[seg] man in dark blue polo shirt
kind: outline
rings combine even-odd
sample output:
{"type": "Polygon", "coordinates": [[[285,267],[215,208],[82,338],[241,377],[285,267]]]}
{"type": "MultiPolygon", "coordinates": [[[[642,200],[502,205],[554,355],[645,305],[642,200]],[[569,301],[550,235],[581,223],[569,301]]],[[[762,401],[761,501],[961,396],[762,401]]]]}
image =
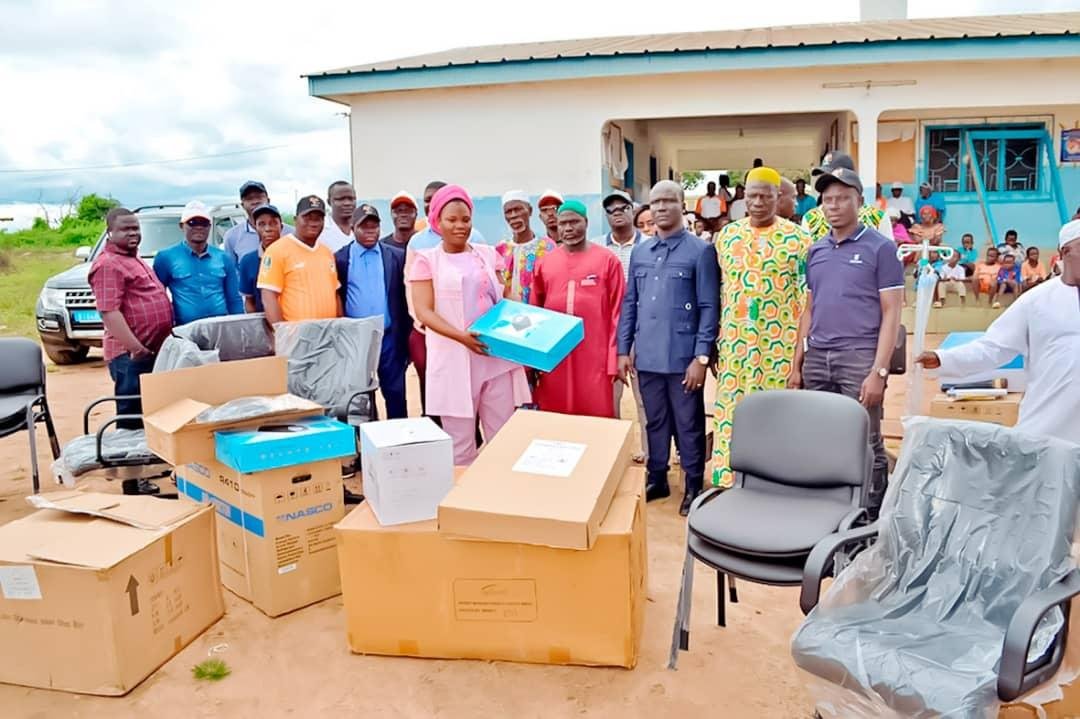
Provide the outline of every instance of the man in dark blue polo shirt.
{"type": "Polygon", "coordinates": [[[694,498],[702,491],[705,463],[705,422],[703,386],[717,336],[718,266],[715,249],[686,230],[683,223],[684,197],[680,184],[663,180],[652,189],[649,202],[658,234],[637,244],[631,253],[628,280],[619,323],[617,343],[619,375],[624,382],[636,371],[645,409],[649,450],[646,494],[649,501],[671,495],[667,477],[671,439],[674,435],[684,473],[685,494],[679,512],[685,517],[694,498]],[[631,363],[630,352],[633,346],[636,355],[631,363]]]}
{"type": "Polygon", "coordinates": [[[152,268],[159,279],[171,294],[175,324],[182,325],[202,318],[244,313],[244,307],[239,293],[237,267],[233,259],[222,250],[208,244],[212,221],[208,210],[202,202],[192,201],[185,206],[181,215],[180,226],[185,236],[185,241],[156,253],[152,268]]]}
{"type": "Polygon", "coordinates": [[[259,236],[260,242],[257,252],[249,252],[241,257],[238,264],[239,289],[245,303],[245,311],[252,313],[264,311],[261,294],[257,286],[257,281],[265,250],[282,236],[284,227],[280,213],[274,205],[266,204],[254,209],[251,214],[251,219],[259,236]]]}
{"type": "Polygon", "coordinates": [[[903,269],[892,240],[858,221],[863,189],[860,179],[853,170],[840,167],[820,176],[814,184],[822,199],[821,207],[832,230],[810,247],[807,262],[807,307],[800,320],[800,338],[788,386],[840,393],[859,400],[869,413],[871,440],[875,454],[872,484],[864,493],[863,504],[875,519],[887,484],[887,462],[880,430],[883,400],[889,365],[898,332],[904,285],[903,269]]]}

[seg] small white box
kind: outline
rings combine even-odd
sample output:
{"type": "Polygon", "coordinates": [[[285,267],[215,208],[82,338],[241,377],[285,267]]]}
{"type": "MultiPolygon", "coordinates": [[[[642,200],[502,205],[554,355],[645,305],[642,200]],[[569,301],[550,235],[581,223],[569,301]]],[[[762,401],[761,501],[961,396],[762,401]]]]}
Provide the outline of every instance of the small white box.
{"type": "Polygon", "coordinates": [[[365,423],[360,425],[363,484],[364,495],[380,524],[387,526],[436,519],[438,512],[438,505],[453,488],[453,449],[451,437],[427,417],[365,423]]]}

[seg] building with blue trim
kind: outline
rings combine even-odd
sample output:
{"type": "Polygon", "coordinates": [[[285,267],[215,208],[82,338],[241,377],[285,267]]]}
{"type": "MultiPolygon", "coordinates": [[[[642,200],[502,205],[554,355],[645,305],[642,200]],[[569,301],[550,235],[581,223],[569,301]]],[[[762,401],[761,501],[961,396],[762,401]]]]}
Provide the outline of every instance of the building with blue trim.
{"type": "Polygon", "coordinates": [[[418,194],[430,179],[465,184],[477,199],[476,224],[491,241],[507,235],[498,198],[507,189],[522,189],[535,195],[549,186],[587,202],[594,231],[604,227],[599,198],[616,186],[643,200],[651,183],[695,169],[749,167],[754,158],[805,176],[829,149],[852,153],[872,200],[874,183],[902,182],[911,198],[924,180],[945,197],[947,241],[956,245],[964,232],[999,241],[1006,228],[1018,229],[1022,243],[1052,247],[1059,226],[1080,204],[1080,13],[1045,14],[870,22],[580,40],[461,49],[308,75],[309,93],[350,107],[353,179],[359,196],[385,208],[389,198],[402,188],[418,194]]]}

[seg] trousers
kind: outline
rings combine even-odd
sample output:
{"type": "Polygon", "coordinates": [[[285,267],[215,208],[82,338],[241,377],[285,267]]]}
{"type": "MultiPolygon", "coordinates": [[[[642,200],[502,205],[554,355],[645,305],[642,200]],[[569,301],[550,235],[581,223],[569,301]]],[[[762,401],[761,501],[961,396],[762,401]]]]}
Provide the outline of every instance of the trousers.
{"type": "MultiPolygon", "coordinates": [[[[110,360],[108,364],[109,373],[114,382],[114,392],[116,396],[131,395],[141,395],[140,379],[141,375],[152,372],[155,357],[133,359],[127,352],[110,360]]],[[[116,401],[117,415],[142,415],[142,399],[128,399],[116,401]]],[[[142,419],[118,420],[116,427],[124,429],[143,429],[142,419]]]]}
{"type": "Polygon", "coordinates": [[[686,393],[682,383],[685,374],[671,374],[638,372],[638,381],[645,412],[649,451],[647,466],[650,483],[666,483],[666,476],[669,469],[670,446],[673,436],[684,473],[684,485],[687,491],[701,490],[704,476],[706,441],[703,388],[686,393]]]}
{"type": "MultiPolygon", "coordinates": [[[[505,372],[488,380],[473,391],[473,404],[476,409],[479,422],[483,428],[484,436],[489,442],[514,413],[515,409],[512,376],[510,372],[505,372]]],[[[476,422],[477,418],[472,417],[466,418],[441,416],[442,428],[451,436],[453,443],[455,466],[467,466],[475,460],[478,450],[476,422]]]]}

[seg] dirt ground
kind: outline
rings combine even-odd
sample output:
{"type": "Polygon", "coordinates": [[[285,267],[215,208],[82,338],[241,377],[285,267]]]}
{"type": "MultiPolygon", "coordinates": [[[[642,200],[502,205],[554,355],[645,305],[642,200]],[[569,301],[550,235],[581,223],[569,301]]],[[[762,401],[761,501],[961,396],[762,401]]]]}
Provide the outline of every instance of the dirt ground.
{"type": "MultiPolygon", "coordinates": [[[[739,582],[739,605],[729,605],[726,629],[715,626],[716,575],[696,564],[690,651],[682,654],[677,672],[666,668],[685,540],[685,524],[677,514],[681,481],[673,470],[673,498],[648,505],[649,588],[642,651],[635,670],[543,666],[495,662],[432,660],[351,655],[346,646],[342,603],[340,596],[273,620],[225,590],[227,615],[124,698],[100,698],[0,684],[0,716],[22,719],[64,717],[160,718],[325,716],[446,717],[500,716],[535,717],[810,717],[814,713],[803,676],[790,660],[789,639],[801,622],[797,588],[775,588],[739,582]],[[217,684],[193,680],[190,668],[207,657],[214,647],[228,663],[233,674],[217,684]]],[[[62,443],[81,433],[82,410],[91,399],[113,393],[107,371],[100,359],[73,367],[49,367],[48,396],[62,443]]],[[[31,512],[23,497],[31,492],[26,433],[0,440],[0,524],[31,512]]],[[[886,401],[886,416],[900,417],[907,380],[896,378],[886,401]]],[[[50,460],[43,430],[39,431],[44,491],[55,486],[47,471],[50,460]]],[[[623,400],[624,417],[633,417],[633,396],[627,391],[623,400]]],[[[117,484],[93,479],[92,488],[119,492],[117,484]]],[[[898,435],[899,422],[887,421],[884,434],[898,435]]],[[[414,376],[410,376],[410,399],[419,402],[414,376]]]]}

